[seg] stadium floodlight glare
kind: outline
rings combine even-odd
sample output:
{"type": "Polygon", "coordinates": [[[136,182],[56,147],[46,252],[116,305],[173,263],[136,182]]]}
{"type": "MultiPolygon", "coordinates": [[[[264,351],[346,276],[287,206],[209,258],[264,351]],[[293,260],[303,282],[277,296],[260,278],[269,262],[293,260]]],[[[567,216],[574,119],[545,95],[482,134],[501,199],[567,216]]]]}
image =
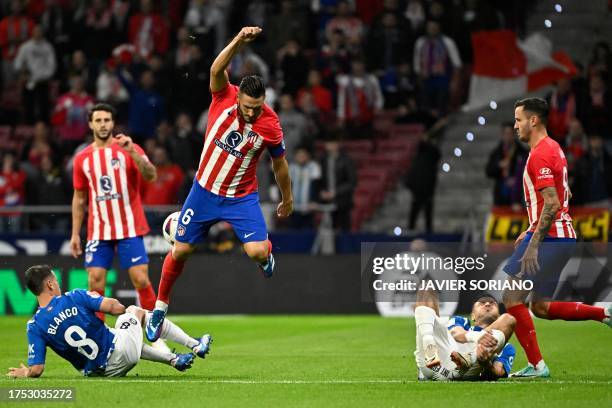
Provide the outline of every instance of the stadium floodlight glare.
{"type": "Polygon", "coordinates": [[[496,110],[497,108],[497,102],[493,100],[491,100],[489,105],[491,109],[496,110]]]}
{"type": "Polygon", "coordinates": [[[402,228],[400,226],[396,226],[394,229],[394,233],[396,236],[400,236],[402,232],[402,228]]]}
{"type": "Polygon", "coordinates": [[[478,117],[478,122],[480,125],[484,125],[486,124],[486,120],[485,117],[481,116],[478,117]]]}
{"type": "Polygon", "coordinates": [[[466,139],[470,142],[472,142],[474,139],[474,134],[471,132],[467,132],[466,135],[466,139]]]}
{"type": "Polygon", "coordinates": [[[552,26],[552,24],[551,20],[547,19],[545,19],[544,24],[547,28],[551,28],[552,26]]]}
{"type": "Polygon", "coordinates": [[[561,13],[563,9],[561,5],[557,3],[554,7],[557,12],[560,13],[561,13]]]}
{"type": "Polygon", "coordinates": [[[459,147],[455,147],[454,152],[455,156],[457,157],[461,157],[462,153],[462,151],[459,147]]]}
{"type": "Polygon", "coordinates": [[[447,173],[450,171],[450,166],[449,164],[445,162],[442,166],[442,170],[447,173]]]}

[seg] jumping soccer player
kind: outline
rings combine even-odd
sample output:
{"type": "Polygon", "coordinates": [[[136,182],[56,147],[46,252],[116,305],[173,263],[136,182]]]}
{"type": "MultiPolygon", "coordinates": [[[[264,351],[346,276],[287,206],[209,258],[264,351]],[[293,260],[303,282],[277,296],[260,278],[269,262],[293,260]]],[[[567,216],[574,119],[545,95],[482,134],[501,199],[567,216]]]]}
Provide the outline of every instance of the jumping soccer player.
{"type": "MultiPolygon", "coordinates": [[[[611,316],[612,306],[606,309],[575,302],[563,302],[551,301],[557,286],[561,272],[572,255],[576,242],[576,236],[569,213],[569,200],[571,196],[568,183],[568,174],[566,158],[558,143],[547,135],[546,124],[548,109],[547,102],[539,98],[528,98],[515,102],[515,128],[520,141],[528,144],[531,149],[523,175],[523,185],[530,227],[518,237],[515,243],[515,251],[504,268],[510,280],[529,279],[533,281],[533,295],[530,308],[537,317],[551,320],[558,319],[571,321],[578,320],[595,320],[612,326],[611,316]]],[[[510,376],[514,377],[549,377],[550,374],[539,349],[534,324],[525,301],[531,291],[506,291],[502,297],[507,310],[516,320],[515,333],[528,358],[528,366],[510,376]]]]}
{"type": "Polygon", "coordinates": [[[190,337],[180,328],[168,320],[164,321],[161,337],[181,344],[191,349],[193,353],[179,354],[162,351],[143,343],[143,325],[150,317],[151,313],[135,306],[130,306],[126,309],[117,299],[101,297],[97,292],[90,292],[80,289],[62,294],[56,276],[48,265],[35,265],[26,270],[26,286],[37,298],[39,307],[32,319],[27,322],[28,352],[28,367],[22,365],[18,368],[9,368],[8,377],[40,377],[44,371],[47,345],[86,376],[105,376],[110,377],[123,376],[142,359],[168,364],[180,371],[190,368],[195,354],[203,359],[208,352],[212,338],[207,333],[198,340],[190,337]],[[114,330],[108,327],[96,316],[97,311],[118,316],[114,330]]]}
{"type": "Polygon", "coordinates": [[[212,225],[222,220],[231,224],[247,255],[257,263],[264,277],[271,278],[274,268],[274,259],[257,193],[256,167],[259,158],[266,147],[272,158],[273,170],[283,198],[277,208],[277,216],[288,217],[294,207],[283,139],[283,133],[276,113],[264,103],[265,88],[260,76],[247,76],[242,79],[239,87],[230,84],[226,70],[232,58],[243,44],[251,42],[262,32],[260,27],[244,27],[214,60],[210,70],[210,88],[212,100],[209,110],[208,125],[198,170],[191,190],[182,208],[178,223],[173,247],[167,255],[163,264],[158,296],[153,315],[146,328],[147,338],[151,341],[157,339],[168,307],[170,294],[173,284],[182,272],[186,261],[199,242],[203,241],[212,225]]]}
{"type": "Polygon", "coordinates": [[[115,249],[118,253],[121,268],[126,269],[133,284],[137,291],[140,305],[149,311],[154,308],[156,296],[148,276],[148,259],[142,236],[150,231],[141,205],[140,188],[143,178],[147,181],[153,181],[156,177],[155,165],[151,164],[143,150],[127,136],[122,134],[113,137],[115,109],[108,104],[96,104],[89,113],[89,126],[93,134],[93,143],[76,155],[74,160],[73,181],[74,192],[72,203],[72,235],[70,243],[72,255],[76,258],[82,254],[80,232],[84,216],[85,203],[89,201],[87,232],[87,243],[85,249],[85,266],[87,270],[89,290],[97,292],[103,296],[106,282],[106,272],[112,265],[115,249]]]}
{"type": "Polygon", "coordinates": [[[438,299],[429,292],[419,292],[419,298],[416,303],[415,313],[416,331],[416,346],[415,357],[418,369],[418,379],[443,381],[462,380],[494,380],[498,378],[507,377],[511,370],[516,350],[510,343],[506,343],[513,333],[515,319],[507,313],[500,316],[498,304],[495,299],[489,296],[482,296],[473,304],[471,316],[472,326],[469,320],[461,316],[455,316],[449,319],[439,318],[438,299]]]}

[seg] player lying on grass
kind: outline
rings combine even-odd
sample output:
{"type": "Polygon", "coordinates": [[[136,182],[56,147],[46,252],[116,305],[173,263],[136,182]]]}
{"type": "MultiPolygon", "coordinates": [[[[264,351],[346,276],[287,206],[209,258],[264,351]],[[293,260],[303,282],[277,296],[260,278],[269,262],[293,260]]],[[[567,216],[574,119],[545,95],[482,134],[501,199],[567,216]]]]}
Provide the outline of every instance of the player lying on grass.
{"type": "Polygon", "coordinates": [[[511,370],[515,354],[514,346],[506,342],[512,335],[516,320],[509,314],[500,315],[498,305],[495,299],[489,296],[483,296],[474,303],[471,316],[473,327],[468,319],[460,316],[455,316],[449,319],[439,317],[438,299],[434,292],[419,292],[415,310],[416,332],[416,346],[415,357],[418,369],[418,380],[456,381],[467,380],[495,380],[502,377],[507,377],[511,370]]]}
{"type": "Polygon", "coordinates": [[[211,336],[207,334],[197,340],[189,336],[180,328],[166,319],[161,330],[161,338],[176,342],[190,348],[194,353],[178,354],[162,351],[143,343],[143,326],[152,314],[136,306],[125,307],[116,299],[103,297],[96,293],[78,289],[62,294],[56,276],[48,265],[35,265],[26,270],[26,283],[28,288],[37,298],[39,307],[32,319],[27,322],[28,352],[28,368],[22,364],[20,368],[9,368],[8,377],[39,377],[43,374],[47,345],[86,376],[105,376],[110,377],[123,376],[142,359],[168,364],[180,371],[190,368],[196,354],[203,359],[209,351],[211,336]],[[114,328],[109,328],[95,315],[96,311],[119,316],[114,328]]]}

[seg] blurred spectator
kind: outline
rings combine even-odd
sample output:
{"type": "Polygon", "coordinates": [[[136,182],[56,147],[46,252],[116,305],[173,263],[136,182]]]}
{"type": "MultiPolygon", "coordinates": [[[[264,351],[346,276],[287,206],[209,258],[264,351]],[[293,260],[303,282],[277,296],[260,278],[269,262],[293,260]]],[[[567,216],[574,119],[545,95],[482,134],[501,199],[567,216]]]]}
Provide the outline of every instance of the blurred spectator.
{"type": "Polygon", "coordinates": [[[163,54],[168,50],[169,44],[169,28],[167,24],[166,19],[154,10],[152,0],[140,0],[140,12],[130,17],[128,36],[129,42],[135,46],[139,55],[145,58],[154,53],[163,54]]]}
{"type": "Polygon", "coordinates": [[[301,49],[299,43],[295,40],[291,39],[280,48],[277,53],[277,58],[282,81],[282,92],[287,93],[294,97],[296,96],[298,90],[306,84],[309,66],[309,62],[301,49]]]}
{"type": "MultiPolygon", "coordinates": [[[[50,155],[46,155],[41,158],[39,171],[32,180],[28,183],[33,193],[31,204],[38,205],[66,205],[70,203],[69,193],[66,187],[68,184],[60,170],[54,164],[50,155]]],[[[32,220],[35,228],[42,232],[54,231],[61,232],[67,231],[69,227],[69,218],[64,214],[52,214],[47,214],[34,216],[32,220]]]]}
{"type": "Polygon", "coordinates": [[[363,23],[367,26],[371,26],[376,17],[380,12],[384,10],[385,4],[389,4],[389,0],[354,0],[356,14],[363,23]]]}
{"type": "MultiPolygon", "coordinates": [[[[5,152],[2,158],[0,178],[0,207],[10,207],[23,205],[25,200],[25,189],[26,173],[18,168],[17,162],[13,153],[5,152]]],[[[0,232],[20,233],[21,229],[21,217],[19,213],[4,213],[0,215],[0,232]]]]}
{"type": "Polygon", "coordinates": [[[177,46],[173,51],[173,55],[172,59],[175,69],[181,69],[187,66],[191,62],[192,58],[192,54],[191,49],[192,45],[189,36],[189,31],[184,27],[182,27],[177,30],[177,46]]]}
{"type": "Polygon", "coordinates": [[[311,29],[309,25],[308,16],[303,7],[290,0],[281,0],[279,12],[271,16],[265,29],[267,36],[267,48],[273,52],[279,49],[284,45],[291,40],[297,41],[301,45],[307,48],[310,44],[310,33],[311,29]]]}
{"type": "Polygon", "coordinates": [[[576,117],[576,96],[571,87],[571,82],[569,78],[563,78],[558,81],[555,88],[552,93],[548,95],[547,99],[549,104],[549,114],[547,124],[547,130],[552,137],[563,146],[565,143],[564,138],[568,130],[570,120],[576,117]]]}
{"type": "Polygon", "coordinates": [[[435,190],[438,172],[438,166],[441,155],[439,148],[431,141],[428,133],[423,133],[420,141],[410,170],[405,179],[405,185],[412,191],[412,203],[409,216],[409,221],[408,226],[409,230],[415,230],[418,214],[424,210],[425,218],[425,228],[427,233],[433,233],[433,225],[432,220],[435,190]]]}
{"type": "Polygon", "coordinates": [[[570,120],[568,128],[568,133],[565,137],[566,144],[564,150],[568,166],[568,172],[570,181],[569,183],[571,188],[572,182],[575,172],[575,168],[577,161],[581,159],[586,153],[588,146],[587,136],[579,120],[575,118],[570,120]]]}
{"type": "Polygon", "coordinates": [[[598,207],[609,208],[612,191],[612,159],[610,154],[604,147],[603,140],[600,135],[594,134],[589,136],[587,153],[576,163],[575,178],[572,201],[578,204],[585,204],[598,207]]]}
{"type": "Polygon", "coordinates": [[[578,107],[579,112],[578,116],[583,124],[586,132],[589,134],[600,134],[604,139],[609,140],[612,136],[610,133],[612,125],[612,103],[611,96],[602,77],[595,75],[590,78],[589,83],[589,89],[584,101],[578,107]]]}
{"type": "Polygon", "coordinates": [[[588,77],[597,76],[602,76],[609,81],[612,80],[610,76],[610,72],[612,69],[612,52],[608,43],[603,41],[600,41],[595,44],[593,48],[588,67],[588,77]]]}
{"type": "Polygon", "coordinates": [[[154,149],[151,157],[152,163],[156,166],[157,172],[157,177],[153,182],[143,183],[143,203],[147,205],[169,205],[178,203],[178,192],[183,182],[184,174],[180,167],[169,160],[168,153],[165,148],[159,146],[154,149]]]}
{"type": "Polygon", "coordinates": [[[337,78],[338,87],[337,106],[337,114],[339,122],[349,131],[352,137],[369,137],[374,114],[378,112],[383,108],[384,100],[377,78],[373,75],[366,72],[364,62],[358,59],[354,59],[351,65],[351,73],[348,75],[339,75],[337,78]]]}
{"type": "Polygon", "coordinates": [[[331,89],[336,88],[336,75],[343,73],[349,73],[351,60],[360,52],[360,48],[353,45],[349,45],[346,37],[342,31],[336,30],[326,44],[321,47],[318,57],[317,65],[322,75],[324,85],[331,89]]]}
{"type": "Polygon", "coordinates": [[[362,21],[358,18],[352,15],[352,11],[348,1],[342,0],[337,2],[335,16],[328,21],[325,27],[325,33],[328,40],[330,40],[334,32],[340,30],[347,38],[349,43],[356,44],[361,44],[364,31],[364,27],[362,21]]]}
{"type": "MultiPolygon", "coordinates": [[[[93,73],[88,64],[87,58],[85,54],[82,50],[75,50],[72,54],[66,70],[66,76],[63,81],[66,82],[70,76],[75,75],[81,76],[85,85],[86,91],[91,94],[95,93],[95,78],[93,73]]],[[[67,90],[67,85],[65,82],[63,85],[67,90]]]]}
{"type": "Polygon", "coordinates": [[[7,85],[14,79],[14,69],[13,62],[17,54],[19,48],[21,44],[30,38],[35,23],[27,16],[23,14],[23,2],[20,0],[11,0],[10,10],[10,14],[0,20],[0,48],[2,55],[2,84],[7,85]]]}
{"type": "Polygon", "coordinates": [[[122,123],[128,118],[127,114],[129,98],[129,94],[128,92],[119,79],[116,73],[117,65],[113,58],[109,58],[102,66],[99,74],[96,80],[96,97],[98,101],[108,103],[115,107],[117,111],[115,122],[122,123]]]}
{"type": "Polygon", "coordinates": [[[173,161],[187,174],[191,173],[197,168],[203,146],[203,134],[196,133],[194,129],[191,117],[185,113],[180,113],[177,117],[175,123],[175,131],[173,137],[169,140],[170,154],[173,161]]]}
{"type": "Polygon", "coordinates": [[[203,52],[207,54],[217,54],[224,46],[225,36],[225,18],[221,10],[214,0],[191,0],[184,19],[184,27],[188,29],[195,37],[196,42],[203,52]]]}
{"type": "Polygon", "coordinates": [[[231,78],[231,82],[238,84],[243,77],[247,75],[257,75],[261,76],[265,84],[269,84],[269,68],[265,61],[248,46],[243,46],[232,59],[228,70],[231,78]]]}
{"type": "Polygon", "coordinates": [[[410,23],[410,27],[412,32],[417,33],[422,33],[426,17],[424,8],[421,0],[409,0],[407,3],[406,8],[404,12],[404,16],[410,23]]]}
{"type": "Polygon", "coordinates": [[[127,89],[130,96],[129,105],[129,127],[131,135],[135,140],[140,142],[154,136],[156,128],[165,117],[165,102],[161,95],[154,89],[155,85],[155,80],[153,72],[149,69],[145,69],[140,75],[140,86],[126,76],[128,74],[120,69],[116,72],[123,86],[127,89]]]}
{"type": "Polygon", "coordinates": [[[316,69],[312,69],[308,72],[307,85],[298,91],[297,99],[297,103],[301,108],[303,98],[305,94],[311,94],[314,105],[319,109],[319,111],[326,115],[333,115],[333,108],[332,93],[325,87],[321,85],[321,74],[316,69]]]}
{"type": "Polygon", "coordinates": [[[406,57],[407,52],[410,48],[408,41],[408,33],[398,23],[398,19],[397,15],[391,12],[385,12],[382,17],[380,25],[372,28],[369,33],[366,49],[368,68],[371,71],[375,71],[381,75],[401,63],[406,57]]]}
{"type": "Polygon", "coordinates": [[[107,58],[111,51],[115,42],[115,33],[114,29],[113,14],[107,0],[92,0],[82,16],[81,29],[76,34],[87,57],[96,62],[100,62],[107,58]]]}
{"type": "Polygon", "coordinates": [[[501,130],[501,140],[495,149],[490,153],[486,168],[486,172],[487,176],[495,181],[493,193],[493,203],[497,206],[509,206],[522,203],[522,176],[527,157],[527,153],[523,147],[516,138],[512,123],[503,123],[501,130]]]}
{"type": "Polygon", "coordinates": [[[313,160],[309,151],[304,147],[298,147],[295,152],[294,159],[289,166],[289,172],[292,183],[292,189],[294,196],[294,211],[290,217],[290,227],[297,229],[313,229],[314,223],[312,208],[317,199],[316,192],[316,185],[321,176],[321,168],[319,164],[313,160]]]}
{"type": "Polygon", "coordinates": [[[194,117],[198,115],[203,107],[208,106],[211,100],[210,92],[208,92],[210,63],[204,57],[201,49],[194,45],[189,46],[190,57],[187,64],[179,68],[175,69],[172,90],[171,101],[171,114],[183,111],[187,112],[194,117]]]}
{"type": "Polygon", "coordinates": [[[40,121],[35,124],[32,140],[27,141],[22,150],[20,161],[22,167],[30,177],[38,173],[41,167],[42,160],[46,157],[50,158],[52,162],[57,162],[59,159],[59,148],[56,143],[49,140],[49,131],[45,122],[40,121]]]}
{"type": "Polygon", "coordinates": [[[336,208],[332,213],[333,224],[334,228],[344,231],[350,231],[351,227],[351,212],[353,205],[353,193],[357,183],[356,168],[354,163],[349,156],[342,152],[338,141],[327,141],[325,144],[325,154],[321,161],[321,179],[319,193],[319,201],[326,204],[335,204],[336,208]]]}
{"type": "Polygon", "coordinates": [[[58,67],[61,75],[65,61],[60,60],[68,55],[70,55],[73,45],[71,38],[73,27],[73,19],[66,8],[61,6],[59,0],[46,0],[46,5],[40,20],[40,24],[43,30],[45,36],[52,44],[58,57],[59,61],[58,67]]]}
{"type": "Polygon", "coordinates": [[[418,38],[414,50],[413,68],[422,83],[422,99],[426,106],[437,110],[441,115],[445,115],[448,108],[449,94],[449,90],[454,71],[454,69],[461,67],[461,60],[456,45],[452,39],[442,34],[440,30],[440,24],[435,21],[428,21],[426,26],[427,30],[427,34],[418,38]]]}
{"type": "Polygon", "coordinates": [[[14,62],[15,71],[21,73],[24,81],[23,96],[26,119],[27,124],[32,124],[37,120],[48,121],[50,108],[49,93],[49,81],[55,73],[56,69],[56,60],[55,53],[52,46],[43,36],[42,28],[37,24],[33,30],[31,39],[23,43],[20,47],[14,62]]]}
{"type": "Polygon", "coordinates": [[[88,123],[88,111],[94,104],[94,99],[85,91],[82,77],[78,75],[72,75],[69,80],[70,86],[70,90],[66,93],[60,96],[57,100],[51,121],[56,128],[59,139],[62,144],[62,149],[65,154],[70,154],[79,143],[82,142],[86,134],[89,130],[88,123]]]}
{"type": "Polygon", "coordinates": [[[278,115],[284,135],[284,141],[287,154],[289,158],[293,157],[297,146],[307,143],[309,143],[307,131],[307,118],[303,113],[295,109],[294,100],[290,94],[283,94],[280,98],[280,108],[278,115]]]}
{"type": "Polygon", "coordinates": [[[409,62],[401,62],[398,66],[387,70],[380,79],[381,86],[385,102],[385,109],[392,109],[397,107],[406,101],[408,97],[416,94],[417,90],[417,81],[409,62]]]}

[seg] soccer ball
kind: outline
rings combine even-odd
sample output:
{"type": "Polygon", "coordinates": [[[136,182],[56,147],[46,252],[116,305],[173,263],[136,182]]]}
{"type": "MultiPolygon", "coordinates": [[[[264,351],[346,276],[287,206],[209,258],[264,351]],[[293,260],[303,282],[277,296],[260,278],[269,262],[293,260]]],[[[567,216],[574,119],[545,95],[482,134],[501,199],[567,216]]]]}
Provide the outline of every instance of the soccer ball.
{"type": "Polygon", "coordinates": [[[163,236],[166,241],[172,245],[174,242],[178,221],[181,212],[175,212],[169,215],[168,215],[163,224],[162,230],[163,236]]]}

